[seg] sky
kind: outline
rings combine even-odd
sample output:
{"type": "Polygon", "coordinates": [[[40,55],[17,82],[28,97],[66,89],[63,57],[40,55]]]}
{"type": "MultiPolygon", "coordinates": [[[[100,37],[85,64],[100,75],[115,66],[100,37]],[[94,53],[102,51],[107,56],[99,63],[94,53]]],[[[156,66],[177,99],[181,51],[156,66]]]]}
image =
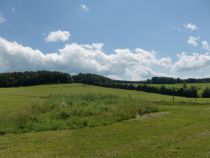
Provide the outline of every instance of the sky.
{"type": "Polygon", "coordinates": [[[162,0],[108,0],[104,1],[92,0],[19,0],[0,0],[0,72],[27,71],[47,70],[54,71],[60,71],[73,74],[82,73],[94,73],[106,76],[114,79],[131,80],[144,80],[156,76],[163,76],[187,78],[197,78],[210,77],[210,0],[178,0],[174,1],[162,0]]]}

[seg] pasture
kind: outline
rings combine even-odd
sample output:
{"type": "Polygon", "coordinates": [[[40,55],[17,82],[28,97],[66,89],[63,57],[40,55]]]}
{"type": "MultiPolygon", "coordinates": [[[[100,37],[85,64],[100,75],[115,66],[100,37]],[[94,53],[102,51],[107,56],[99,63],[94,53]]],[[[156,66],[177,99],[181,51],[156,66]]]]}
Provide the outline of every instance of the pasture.
{"type": "Polygon", "coordinates": [[[162,95],[129,90],[124,90],[77,84],[53,84],[51,85],[46,85],[12,88],[0,88],[0,157],[18,157],[25,158],[32,157],[36,158],[43,157],[88,157],[98,157],[103,158],[110,157],[135,157],[159,157],[163,158],[172,157],[184,157],[188,158],[197,157],[210,157],[210,99],[199,99],[195,102],[193,98],[175,97],[174,103],[171,96],[162,95]]]}

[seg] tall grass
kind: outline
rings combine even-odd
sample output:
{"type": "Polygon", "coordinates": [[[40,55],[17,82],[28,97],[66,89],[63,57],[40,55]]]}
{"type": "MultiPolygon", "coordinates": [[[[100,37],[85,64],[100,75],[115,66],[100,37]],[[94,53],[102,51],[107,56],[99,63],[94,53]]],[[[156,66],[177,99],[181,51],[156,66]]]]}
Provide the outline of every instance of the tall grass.
{"type": "MultiPolygon", "coordinates": [[[[71,129],[88,127],[92,127],[104,125],[108,125],[113,123],[134,118],[138,115],[154,112],[158,112],[158,107],[154,105],[146,105],[137,100],[129,98],[125,98],[113,95],[97,94],[85,94],[81,95],[74,95],[66,96],[54,95],[56,96],[51,95],[45,98],[45,101],[42,103],[35,103],[20,110],[10,116],[8,116],[4,123],[0,123],[0,133],[7,133],[35,131],[51,130],[66,129],[71,129]]],[[[3,121],[3,117],[0,117],[1,121],[3,121]]]]}

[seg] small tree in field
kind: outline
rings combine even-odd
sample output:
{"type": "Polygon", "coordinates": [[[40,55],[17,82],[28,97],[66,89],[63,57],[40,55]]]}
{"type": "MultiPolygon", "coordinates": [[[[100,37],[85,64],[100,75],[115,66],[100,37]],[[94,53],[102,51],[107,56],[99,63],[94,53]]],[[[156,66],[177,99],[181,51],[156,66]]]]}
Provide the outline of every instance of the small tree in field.
{"type": "Polygon", "coordinates": [[[195,98],[195,102],[198,96],[198,91],[197,87],[193,86],[191,86],[190,90],[189,88],[190,97],[195,98]]]}
{"type": "Polygon", "coordinates": [[[185,81],[183,84],[183,89],[187,89],[187,83],[185,81]]]}

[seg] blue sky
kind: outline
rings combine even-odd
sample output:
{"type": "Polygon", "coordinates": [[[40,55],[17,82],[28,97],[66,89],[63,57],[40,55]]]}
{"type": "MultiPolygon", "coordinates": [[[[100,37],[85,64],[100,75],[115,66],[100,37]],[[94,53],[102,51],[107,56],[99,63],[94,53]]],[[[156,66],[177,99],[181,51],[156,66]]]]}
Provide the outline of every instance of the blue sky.
{"type": "Polygon", "coordinates": [[[1,36],[0,50],[1,72],[10,71],[20,71],[46,69],[64,71],[71,73],[87,72],[98,73],[113,78],[139,80],[149,78],[153,76],[196,77],[201,77],[210,75],[210,56],[208,56],[210,39],[210,1],[206,0],[178,0],[174,1],[162,0],[113,0],[100,1],[96,0],[87,1],[89,0],[35,0],[0,0],[0,38],[1,36]],[[52,40],[46,40],[53,31],[55,33],[56,39],[52,40]],[[14,49],[19,49],[12,54],[8,49],[8,45],[14,49]],[[36,50],[39,50],[44,58],[37,57],[36,50]],[[14,63],[18,64],[25,63],[29,63],[18,67],[14,63]],[[93,43],[104,44],[100,48],[93,43]],[[70,59],[68,61],[60,60],[65,57],[70,59]],[[33,49],[27,53],[26,47],[33,49]],[[84,45],[92,46],[92,48],[88,48],[84,45]],[[23,61],[29,58],[29,61],[23,61]],[[14,41],[16,42],[17,46],[15,46],[14,41]],[[102,63],[108,62],[112,64],[102,63]],[[48,67],[45,65],[53,65],[48,67]],[[65,48],[68,49],[63,52],[65,48]],[[64,40],[64,36],[67,36],[64,40]],[[135,50],[140,49],[140,51],[135,50]]]}

